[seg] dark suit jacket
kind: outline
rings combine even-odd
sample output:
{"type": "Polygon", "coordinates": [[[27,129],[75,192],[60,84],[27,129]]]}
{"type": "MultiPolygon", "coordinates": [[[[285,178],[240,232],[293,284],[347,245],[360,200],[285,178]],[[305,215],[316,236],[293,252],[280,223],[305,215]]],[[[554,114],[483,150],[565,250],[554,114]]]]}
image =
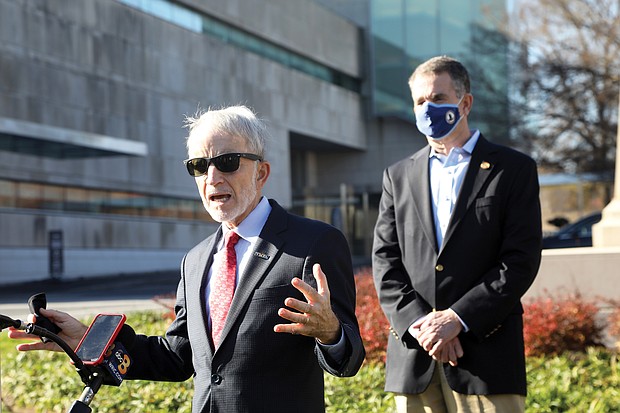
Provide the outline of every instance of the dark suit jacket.
{"type": "Polygon", "coordinates": [[[355,288],[350,254],[347,243],[340,231],[324,223],[289,214],[271,199],[272,211],[261,233],[250,260],[235,293],[223,332],[221,346],[214,352],[209,335],[205,301],[206,273],[211,264],[216,242],[221,236],[221,229],[191,250],[183,260],[176,304],[176,319],[167,331],[166,338],[138,336],[131,354],[134,358],[129,373],[130,378],[173,381],[182,381],[194,375],[193,412],[229,413],[236,412],[324,412],[323,370],[337,376],[352,376],[359,370],[365,354],[355,314],[355,288]],[[297,275],[316,288],[311,266],[319,262],[327,277],[331,294],[332,307],[341,322],[346,342],[346,358],[337,364],[321,351],[313,338],[273,332],[274,325],[289,322],[276,315],[287,297],[305,298],[290,283],[297,275]]]}
{"type": "Polygon", "coordinates": [[[471,330],[458,336],[465,351],[456,368],[443,364],[449,385],[458,392],[466,394],[526,394],[526,387],[521,298],[533,281],[540,264],[541,240],[541,221],[537,173],[534,161],[521,153],[489,142],[480,136],[472,155],[441,249],[437,246],[431,202],[429,174],[429,146],[390,167],[384,173],[382,195],[373,248],[373,272],[382,307],[390,322],[392,332],[388,341],[386,390],[400,393],[415,394],[425,391],[430,381],[435,363],[407,331],[412,322],[434,310],[454,309],[471,330]]]}

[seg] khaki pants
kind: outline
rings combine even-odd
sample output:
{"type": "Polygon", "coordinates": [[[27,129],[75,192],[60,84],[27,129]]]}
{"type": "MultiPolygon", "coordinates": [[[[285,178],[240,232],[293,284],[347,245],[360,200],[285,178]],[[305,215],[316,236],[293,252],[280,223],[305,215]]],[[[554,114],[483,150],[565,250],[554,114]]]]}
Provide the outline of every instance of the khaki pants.
{"type": "Polygon", "coordinates": [[[442,366],[436,365],[432,380],[427,390],[420,394],[415,395],[395,394],[397,413],[523,413],[525,409],[525,397],[521,395],[511,394],[489,395],[467,395],[458,393],[449,388],[442,366]]]}

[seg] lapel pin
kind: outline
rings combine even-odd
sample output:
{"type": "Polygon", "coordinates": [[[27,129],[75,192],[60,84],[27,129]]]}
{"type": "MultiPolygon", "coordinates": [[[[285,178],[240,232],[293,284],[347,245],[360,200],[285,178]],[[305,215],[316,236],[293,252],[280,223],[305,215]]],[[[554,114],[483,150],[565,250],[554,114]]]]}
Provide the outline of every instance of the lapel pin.
{"type": "Polygon", "coordinates": [[[254,251],[254,256],[255,256],[264,260],[269,260],[270,256],[264,253],[256,251],[255,253],[254,251]]]}
{"type": "Polygon", "coordinates": [[[485,161],[484,161],[480,164],[480,168],[484,170],[490,169],[491,165],[489,162],[485,161]]]}

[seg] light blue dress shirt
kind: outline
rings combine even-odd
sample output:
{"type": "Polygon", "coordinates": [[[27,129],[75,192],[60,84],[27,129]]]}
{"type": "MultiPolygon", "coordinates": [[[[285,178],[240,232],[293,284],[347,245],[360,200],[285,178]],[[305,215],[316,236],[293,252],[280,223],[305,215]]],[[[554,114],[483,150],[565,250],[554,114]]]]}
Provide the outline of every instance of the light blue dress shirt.
{"type": "Polygon", "coordinates": [[[432,148],[429,156],[430,180],[430,184],[432,199],[432,206],[438,247],[441,249],[446,230],[448,226],[463,181],[471,159],[471,155],[481,133],[476,129],[467,142],[461,147],[452,148],[447,156],[436,153],[432,148]]]}
{"type": "MultiPolygon", "coordinates": [[[[472,153],[480,135],[479,130],[473,130],[471,136],[465,144],[461,147],[452,148],[447,156],[442,154],[438,154],[431,148],[429,164],[430,180],[430,184],[432,199],[432,206],[437,242],[439,249],[441,249],[444,237],[467,170],[470,163],[472,153]]],[[[427,317],[425,316],[415,321],[408,329],[411,335],[416,339],[418,335],[418,330],[413,328],[413,324],[427,317]]],[[[469,330],[467,324],[455,313],[466,332],[469,330]]]]}

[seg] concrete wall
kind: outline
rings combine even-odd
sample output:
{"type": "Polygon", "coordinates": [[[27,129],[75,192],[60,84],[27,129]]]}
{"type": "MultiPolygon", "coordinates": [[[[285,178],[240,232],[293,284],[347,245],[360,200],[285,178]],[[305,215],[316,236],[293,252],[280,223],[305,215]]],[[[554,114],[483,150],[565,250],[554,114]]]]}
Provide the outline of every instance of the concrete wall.
{"type": "MultiPolygon", "coordinates": [[[[0,84],[0,116],[143,142],[148,144],[149,157],[67,161],[46,159],[41,162],[30,162],[6,152],[0,153],[1,176],[18,176],[22,178],[61,183],[77,181],[85,186],[137,190],[177,196],[194,196],[193,182],[186,177],[180,161],[185,157],[183,115],[194,113],[198,108],[242,103],[253,106],[270,124],[275,136],[271,146],[278,151],[271,159],[275,172],[267,191],[287,205],[290,200],[287,148],[289,130],[359,149],[366,147],[362,102],[359,95],[198,33],[194,33],[111,0],[52,0],[44,2],[0,0],[0,64],[3,74],[0,84]]],[[[262,36],[280,43],[311,58],[355,75],[360,71],[358,28],[310,1],[294,1],[263,1],[250,3],[225,1],[195,4],[262,36]]]]}
{"type": "Polygon", "coordinates": [[[282,45],[303,55],[308,55],[320,63],[356,77],[361,75],[359,54],[360,48],[358,27],[310,0],[265,0],[259,1],[237,0],[215,1],[206,2],[202,0],[178,0],[179,3],[189,5],[244,29],[261,37],[282,45]]]}
{"type": "Polygon", "coordinates": [[[339,152],[323,153],[318,157],[320,165],[318,169],[318,188],[331,188],[336,184],[345,183],[352,186],[358,193],[367,191],[377,194],[381,192],[381,187],[383,170],[388,166],[402,159],[410,156],[423,147],[427,145],[426,138],[417,131],[415,125],[396,119],[378,119],[365,125],[368,138],[367,150],[348,153],[344,156],[339,152]],[[334,177],[340,180],[334,183],[334,177]]]}
{"type": "MultiPolygon", "coordinates": [[[[140,249],[139,251],[123,249],[78,249],[68,248],[63,251],[64,269],[62,274],[58,277],[60,280],[87,279],[91,277],[114,276],[124,274],[154,272],[179,269],[186,250],[156,250],[140,249]]],[[[0,285],[6,285],[25,282],[44,280],[50,278],[49,269],[49,251],[44,248],[26,248],[14,249],[0,249],[0,261],[4,267],[0,274],[0,285]]]]}
{"type": "MultiPolygon", "coordinates": [[[[24,154],[0,150],[0,178],[89,188],[125,191],[186,199],[198,199],[193,180],[186,173],[180,161],[186,157],[183,124],[184,115],[193,115],[197,109],[235,104],[248,104],[267,120],[272,134],[268,155],[273,171],[264,193],[279,200],[286,208],[292,204],[289,148],[291,131],[340,147],[342,151],[317,155],[316,170],[317,196],[336,194],[342,182],[379,193],[382,168],[419,147],[411,141],[416,126],[366,119],[365,96],[342,88],[200,33],[193,32],[113,0],[0,0],[0,118],[18,120],[74,133],[82,132],[143,143],[147,145],[147,157],[118,156],[83,159],[58,159],[39,154],[24,154]]],[[[170,250],[175,262],[179,250],[186,250],[213,231],[213,224],[145,218],[127,219],[111,216],[93,216],[3,209],[0,213],[0,279],[38,277],[47,260],[35,253],[36,269],[24,275],[18,267],[21,256],[17,249],[45,248],[47,229],[62,229],[68,249],[81,249],[93,262],[91,268],[109,263],[108,257],[121,249],[134,253],[134,260],[125,260],[126,272],[143,270],[141,261],[154,252],[170,250]]],[[[358,26],[310,0],[224,0],[212,1],[187,0],[179,1],[336,70],[364,80],[363,37],[358,26]]]]}
{"type": "Polygon", "coordinates": [[[543,250],[541,267],[535,281],[524,298],[529,298],[578,293],[589,299],[601,298],[605,299],[620,300],[620,247],[608,248],[575,248],[543,250]]]}

